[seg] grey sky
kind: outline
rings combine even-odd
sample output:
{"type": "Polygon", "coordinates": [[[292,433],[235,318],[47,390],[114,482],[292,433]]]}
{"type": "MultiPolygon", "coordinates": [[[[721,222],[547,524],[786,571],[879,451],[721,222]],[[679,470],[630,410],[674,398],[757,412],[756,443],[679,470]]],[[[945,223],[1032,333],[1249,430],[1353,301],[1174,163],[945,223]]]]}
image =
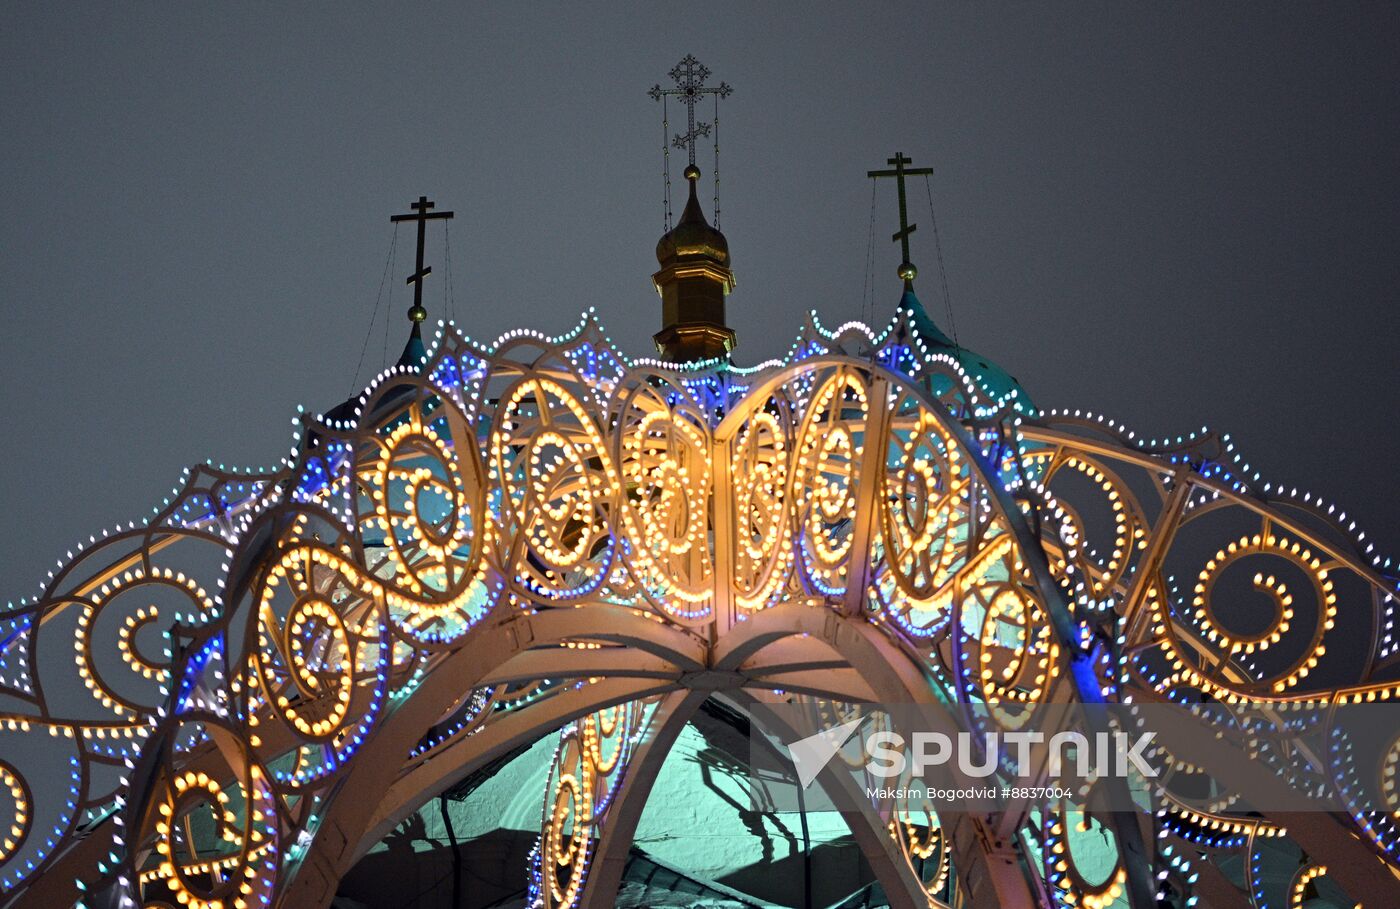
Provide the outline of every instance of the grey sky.
{"type": "MultiPolygon", "coordinates": [[[[688,52],[736,88],[722,108],[723,222],[739,283],[729,305],[743,363],[782,353],[809,307],[834,323],[861,316],[871,189],[863,174],[899,149],[937,171],[932,181],[960,340],[1016,374],[1039,404],[1105,411],[1150,436],[1209,426],[1226,429],[1268,477],[1338,501],[1392,554],[1400,553],[1398,306],[1400,262],[1400,10],[1381,4],[808,5],[485,6],[9,4],[0,31],[0,296],[6,462],[0,485],[0,590],[5,600],[28,593],[77,538],[150,510],[189,462],[270,463],[286,450],[296,404],[323,410],[351,393],[392,230],[387,218],[423,192],[458,214],[451,227],[456,316],[471,335],[486,339],[517,325],[560,331],[592,304],[627,351],[647,354],[661,314],[649,281],[660,222],[660,110],[644,92],[688,52]]],[[[878,193],[875,308],[882,320],[896,302],[893,189],[884,184],[878,193]]],[[[409,235],[402,234],[386,343],[382,308],[360,380],[403,344],[409,235]]],[[[922,183],[911,198],[920,295],[944,322],[922,183]]],[[[427,300],[432,319],[442,316],[443,233],[434,224],[427,300]]]]}

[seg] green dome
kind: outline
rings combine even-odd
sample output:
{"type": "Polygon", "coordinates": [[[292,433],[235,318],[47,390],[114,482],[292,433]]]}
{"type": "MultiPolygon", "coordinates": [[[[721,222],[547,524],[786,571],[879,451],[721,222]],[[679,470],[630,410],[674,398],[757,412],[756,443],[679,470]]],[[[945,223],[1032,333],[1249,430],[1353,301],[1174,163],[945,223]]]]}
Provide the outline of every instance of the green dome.
{"type": "Polygon", "coordinates": [[[1026,410],[1035,409],[1031,399],[1017,379],[994,362],[972,350],[957,344],[942,331],[928,314],[914,292],[911,282],[906,284],[898,309],[909,314],[909,319],[926,345],[929,353],[945,353],[959,362],[964,370],[993,401],[1004,401],[1013,397],[1026,410]]]}

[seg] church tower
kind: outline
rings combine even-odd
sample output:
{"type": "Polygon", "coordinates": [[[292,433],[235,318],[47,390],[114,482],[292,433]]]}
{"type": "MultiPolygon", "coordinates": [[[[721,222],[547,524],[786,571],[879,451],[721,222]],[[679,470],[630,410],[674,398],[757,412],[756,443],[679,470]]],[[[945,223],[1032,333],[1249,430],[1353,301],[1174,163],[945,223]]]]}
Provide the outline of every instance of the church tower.
{"type": "Polygon", "coordinates": [[[670,226],[669,147],[663,142],[666,195],[667,231],[657,243],[656,254],[660,268],[651,278],[662,301],[662,329],[652,337],[660,356],[675,363],[727,357],[735,345],[735,332],[725,322],[725,298],[735,286],[727,240],[719,230],[718,183],[718,100],[728,96],[733,90],[725,81],[714,87],[703,84],[711,72],[692,55],[687,55],[668,73],[676,87],[663,89],[658,83],[648,93],[653,100],[663,102],[663,137],[669,133],[665,104],[672,96],[687,107],[687,132],[675,134],[669,145],[688,152],[688,165],[683,172],[688,184],[688,201],[677,224],[670,226]],[[702,172],[696,165],[696,140],[712,136],[715,150],[715,227],[708,224],[698,199],[697,184],[702,172]],[[697,123],[695,107],[707,95],[716,102],[713,121],[697,123]]]}
{"type": "Polygon", "coordinates": [[[710,359],[727,355],[735,346],[735,333],[725,322],[725,298],[736,286],[725,235],[706,221],[697,197],[698,168],[692,164],[683,172],[689,184],[689,198],[679,222],[658,241],[656,254],[660,268],[651,278],[662,301],[663,327],[654,337],[655,346],[664,358],[675,361],[710,359]]]}

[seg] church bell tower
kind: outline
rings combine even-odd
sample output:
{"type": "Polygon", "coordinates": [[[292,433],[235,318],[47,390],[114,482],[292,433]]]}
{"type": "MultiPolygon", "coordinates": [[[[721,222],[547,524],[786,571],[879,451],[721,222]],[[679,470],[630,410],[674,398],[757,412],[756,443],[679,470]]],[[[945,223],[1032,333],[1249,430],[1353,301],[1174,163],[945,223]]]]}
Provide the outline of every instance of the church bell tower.
{"type": "Polygon", "coordinates": [[[684,172],[689,184],[689,199],[678,223],[659,240],[656,253],[660,268],[651,278],[662,301],[663,328],[653,336],[657,349],[667,360],[682,361],[717,358],[728,354],[735,345],[735,333],[725,323],[725,299],[735,284],[726,237],[706,221],[697,198],[698,168],[691,164],[684,172]]]}
{"type": "MultiPolygon", "coordinates": [[[[653,337],[658,352],[667,360],[679,362],[725,358],[735,345],[735,333],[725,322],[725,298],[735,286],[727,240],[718,228],[718,100],[733,91],[726,82],[712,87],[703,84],[711,72],[690,54],[668,73],[677,87],[664,89],[658,84],[648,92],[654,100],[666,102],[673,96],[687,107],[687,132],[671,139],[671,146],[688,151],[688,165],[683,173],[688,183],[688,200],[678,222],[670,228],[669,152],[665,147],[667,230],[656,246],[659,270],[651,277],[662,302],[662,328],[653,337]],[[710,136],[713,127],[715,150],[715,227],[707,221],[698,199],[697,184],[702,172],[696,165],[696,139],[710,136]],[[696,122],[695,105],[707,94],[717,102],[713,122],[696,122]]],[[[663,134],[669,132],[663,105],[663,134]]]]}

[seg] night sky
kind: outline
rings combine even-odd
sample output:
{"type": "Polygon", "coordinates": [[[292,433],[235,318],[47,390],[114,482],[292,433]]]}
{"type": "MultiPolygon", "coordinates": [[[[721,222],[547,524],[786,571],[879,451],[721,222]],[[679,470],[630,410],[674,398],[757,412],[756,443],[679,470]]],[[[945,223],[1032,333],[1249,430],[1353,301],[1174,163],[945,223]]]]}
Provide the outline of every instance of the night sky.
{"type": "MultiPolygon", "coordinates": [[[[661,310],[649,280],[662,224],[660,107],[645,94],[687,52],[736,89],[721,107],[722,212],[739,284],[729,303],[741,364],[783,353],[808,308],[831,323],[892,312],[898,293],[893,185],[878,187],[873,294],[866,290],[872,170],[898,150],[935,169],[932,185],[959,340],[1017,375],[1037,404],[1106,412],[1148,436],[1223,428],[1268,479],[1320,493],[1347,509],[1388,554],[1400,554],[1400,496],[1395,479],[1400,413],[1400,6],[1373,4],[876,5],[754,5],[486,7],[375,5],[48,4],[8,4],[0,30],[0,276],[5,464],[0,487],[0,602],[30,594],[65,549],[103,527],[150,513],[188,463],[270,464],[287,451],[296,404],[318,411],[340,402],[397,353],[407,332],[411,235],[403,230],[385,301],[371,323],[393,229],[387,220],[423,192],[451,210],[452,309],[468,334],[487,340],[514,326],[561,332],[593,305],[626,351],[647,356],[661,310]]],[[[919,295],[947,331],[923,181],[910,186],[919,295]]],[[[446,315],[444,233],[431,227],[427,303],[433,321],[446,315]]],[[[712,158],[700,153],[707,202],[712,158]]]]}

